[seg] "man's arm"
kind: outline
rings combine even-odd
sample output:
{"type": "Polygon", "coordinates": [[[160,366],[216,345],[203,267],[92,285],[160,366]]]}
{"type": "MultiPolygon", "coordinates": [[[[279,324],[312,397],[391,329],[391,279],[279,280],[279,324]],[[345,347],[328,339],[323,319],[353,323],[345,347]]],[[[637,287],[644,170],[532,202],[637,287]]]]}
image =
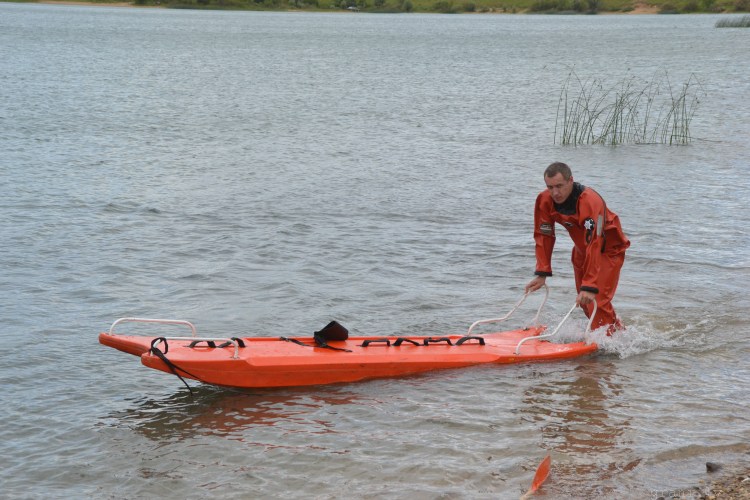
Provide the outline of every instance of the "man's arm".
{"type": "Polygon", "coordinates": [[[536,264],[535,271],[535,278],[530,281],[526,288],[526,293],[532,292],[542,287],[545,283],[547,277],[552,275],[551,261],[555,240],[554,221],[551,216],[551,205],[552,201],[546,198],[544,192],[539,194],[535,203],[534,218],[534,232],[536,264]]]}

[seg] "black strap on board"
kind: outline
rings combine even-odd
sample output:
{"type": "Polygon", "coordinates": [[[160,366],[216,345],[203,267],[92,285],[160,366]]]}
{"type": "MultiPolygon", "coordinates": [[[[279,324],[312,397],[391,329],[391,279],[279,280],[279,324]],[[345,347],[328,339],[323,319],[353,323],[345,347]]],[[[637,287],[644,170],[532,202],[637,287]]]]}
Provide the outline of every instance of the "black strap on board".
{"type": "Polygon", "coordinates": [[[436,343],[445,342],[449,345],[453,345],[450,339],[451,338],[446,337],[434,338],[430,337],[425,339],[424,340],[424,345],[427,346],[431,343],[436,343]]]}
{"type": "Polygon", "coordinates": [[[353,352],[348,349],[335,347],[328,345],[325,338],[321,335],[316,332],[314,338],[316,345],[315,347],[325,348],[335,350],[347,352],[353,352]]]}
{"type": "Polygon", "coordinates": [[[479,344],[480,345],[484,346],[485,342],[484,338],[477,336],[465,336],[456,341],[456,345],[459,346],[469,341],[474,340],[478,340],[479,344]]]}
{"type": "MultiPolygon", "coordinates": [[[[242,348],[246,347],[244,342],[241,338],[235,337],[231,337],[231,340],[235,341],[237,343],[238,347],[242,348]]],[[[217,346],[219,348],[223,348],[228,347],[233,345],[232,341],[227,341],[217,346]]]]}
{"type": "MultiPolygon", "coordinates": [[[[407,342],[413,345],[418,346],[429,345],[429,343],[447,342],[449,345],[453,345],[448,337],[438,338],[431,338],[425,339],[423,344],[411,339],[403,337],[399,337],[394,341],[393,346],[398,347],[404,342],[407,342]]],[[[455,345],[460,346],[472,340],[477,340],[478,344],[484,346],[485,344],[485,338],[478,336],[464,336],[456,341],[455,345]]],[[[372,339],[364,340],[360,347],[367,347],[371,344],[378,343],[385,343],[387,346],[391,346],[391,341],[387,338],[383,338],[379,339],[372,339]]]]}
{"type": "Polygon", "coordinates": [[[185,380],[177,371],[178,370],[200,381],[200,378],[189,372],[179,367],[167,358],[165,354],[168,352],[168,348],[167,339],[163,337],[159,337],[152,340],[151,345],[150,352],[164,362],[173,374],[179,378],[183,382],[190,392],[191,396],[193,395],[193,390],[187,383],[185,380]],[[165,347],[163,352],[155,345],[162,341],[165,347]]]}
{"type": "Polygon", "coordinates": [[[408,338],[402,337],[398,337],[400,338],[397,338],[393,345],[397,347],[401,345],[403,342],[407,342],[413,345],[418,346],[423,345],[418,342],[414,340],[408,338]]]}
{"type": "Polygon", "coordinates": [[[315,348],[324,348],[341,351],[348,352],[352,352],[351,350],[342,348],[335,347],[328,345],[322,337],[318,336],[314,337],[315,341],[315,345],[307,344],[297,339],[285,337],[282,336],[278,338],[284,341],[293,343],[301,346],[315,348]]]}
{"type": "Polygon", "coordinates": [[[360,347],[367,347],[371,344],[376,343],[385,343],[387,347],[391,345],[390,340],[386,338],[381,338],[383,339],[370,339],[364,340],[360,347]]]}
{"type": "Polygon", "coordinates": [[[232,341],[235,341],[238,347],[242,348],[246,347],[244,342],[241,338],[235,337],[231,337],[231,341],[228,340],[217,346],[215,341],[209,340],[195,340],[190,343],[188,347],[192,348],[196,347],[199,343],[204,342],[207,344],[207,347],[214,348],[225,348],[234,345],[232,341]]]}
{"type": "Polygon", "coordinates": [[[216,348],[216,345],[214,341],[208,340],[196,340],[191,342],[188,346],[190,348],[194,348],[198,344],[202,342],[206,342],[207,346],[208,347],[212,348],[216,348]]]}
{"type": "Polygon", "coordinates": [[[296,339],[282,336],[278,338],[283,341],[295,343],[295,344],[306,347],[315,347],[308,344],[306,344],[296,339]]]}

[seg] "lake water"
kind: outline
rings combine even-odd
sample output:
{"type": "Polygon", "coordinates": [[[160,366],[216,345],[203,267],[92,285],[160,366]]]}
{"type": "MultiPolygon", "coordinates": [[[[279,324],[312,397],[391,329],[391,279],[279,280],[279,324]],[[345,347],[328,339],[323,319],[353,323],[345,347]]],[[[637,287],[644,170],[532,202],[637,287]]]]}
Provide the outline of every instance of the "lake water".
{"type": "MultiPolygon", "coordinates": [[[[748,198],[750,194],[750,30],[713,28],[718,16],[610,16],[396,15],[211,12],[0,3],[0,321],[3,344],[0,481],[5,498],[516,498],[529,487],[536,465],[549,452],[553,468],[539,498],[655,498],[662,492],[687,491],[709,479],[704,462],[750,463],[750,332],[748,198]],[[138,359],[99,345],[96,336],[120,316],[190,319],[205,335],[308,335],[335,318],[357,335],[461,333],[476,319],[504,315],[519,298],[533,271],[532,208],[546,165],[557,160],[569,162],[577,180],[600,191],[632,240],[615,303],[629,330],[610,339],[594,334],[604,349],[593,357],[546,364],[482,367],[330,387],[242,392],[197,385],[193,398],[177,378],[141,367],[138,359]],[[562,84],[571,73],[612,83],[666,73],[677,88],[694,75],[704,92],[691,127],[692,145],[556,146],[555,115],[562,84]]],[[[554,325],[575,301],[567,237],[559,238],[545,321],[554,325]]],[[[562,333],[568,338],[580,337],[580,312],[562,333]]],[[[534,313],[524,305],[515,326],[534,313]]]]}

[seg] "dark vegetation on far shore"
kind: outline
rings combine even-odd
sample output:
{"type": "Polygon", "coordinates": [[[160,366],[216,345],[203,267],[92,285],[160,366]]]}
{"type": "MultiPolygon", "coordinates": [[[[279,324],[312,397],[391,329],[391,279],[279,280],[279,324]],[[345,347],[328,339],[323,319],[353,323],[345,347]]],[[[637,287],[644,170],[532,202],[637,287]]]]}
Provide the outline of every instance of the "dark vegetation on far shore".
{"type": "MultiPolygon", "coordinates": [[[[632,0],[77,0],[100,4],[127,2],[135,6],[153,6],[171,8],[231,10],[256,10],[279,11],[293,10],[330,12],[337,11],[383,13],[480,13],[575,14],[628,13],[640,8],[649,8],[653,12],[663,14],[698,13],[731,13],[750,12],[750,0],[650,0],[646,1],[632,0]]],[[[732,19],[733,27],[747,26],[748,22],[732,19]]]]}
{"type": "Polygon", "coordinates": [[[636,2],[628,0],[133,0],[134,5],[158,5],[175,8],[199,8],[265,10],[296,10],[329,11],[342,10],[364,12],[396,13],[402,12],[467,13],[547,13],[570,14],[591,14],[611,12],[627,13],[632,11],[639,5],[653,6],[658,13],[668,14],[689,13],[719,13],[750,12],[750,0],[652,0],[647,3],[636,2]]]}

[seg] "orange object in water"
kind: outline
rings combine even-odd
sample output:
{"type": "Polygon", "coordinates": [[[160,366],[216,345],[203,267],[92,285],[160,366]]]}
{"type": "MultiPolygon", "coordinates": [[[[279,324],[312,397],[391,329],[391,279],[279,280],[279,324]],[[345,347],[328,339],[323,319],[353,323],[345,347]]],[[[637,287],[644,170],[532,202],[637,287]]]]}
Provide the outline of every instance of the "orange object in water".
{"type": "Polygon", "coordinates": [[[122,321],[170,322],[189,325],[195,331],[191,323],[172,320],[145,320],[134,318],[124,318],[114,323],[110,331],[99,334],[100,343],[140,357],[145,366],[209,384],[239,388],[259,388],[303,386],[359,381],[378,378],[405,376],[433,370],[464,367],[481,364],[505,364],[548,361],[578,357],[596,351],[597,345],[580,342],[565,344],[556,344],[537,338],[546,328],[541,326],[518,330],[485,334],[478,336],[450,335],[437,338],[420,336],[394,337],[351,337],[344,340],[327,340],[324,347],[312,337],[289,339],[282,337],[264,337],[223,339],[196,337],[153,337],[114,334],[114,325],[122,321]]]}
{"type": "Polygon", "coordinates": [[[535,474],[530,491],[536,491],[548,477],[550,471],[551,461],[551,456],[547,455],[540,464],[535,474]]]}
{"type": "Polygon", "coordinates": [[[525,500],[538,490],[547,478],[549,474],[551,465],[551,456],[547,455],[538,466],[530,488],[521,498],[521,500],[525,500]]]}

